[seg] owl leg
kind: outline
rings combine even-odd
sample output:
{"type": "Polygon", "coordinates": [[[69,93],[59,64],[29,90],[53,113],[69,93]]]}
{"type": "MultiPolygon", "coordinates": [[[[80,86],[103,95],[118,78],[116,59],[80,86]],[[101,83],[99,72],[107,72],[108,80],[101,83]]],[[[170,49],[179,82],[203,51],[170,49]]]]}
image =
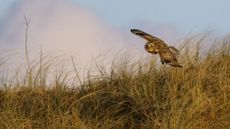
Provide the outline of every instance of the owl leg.
{"type": "Polygon", "coordinates": [[[161,63],[164,64],[164,62],[161,58],[161,63]]]}

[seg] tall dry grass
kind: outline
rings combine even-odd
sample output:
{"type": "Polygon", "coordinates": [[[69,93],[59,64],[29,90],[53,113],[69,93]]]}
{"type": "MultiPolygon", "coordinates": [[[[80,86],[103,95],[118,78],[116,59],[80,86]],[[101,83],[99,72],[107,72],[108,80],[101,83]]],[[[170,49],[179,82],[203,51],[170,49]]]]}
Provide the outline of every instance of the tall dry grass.
{"type": "Polygon", "coordinates": [[[183,64],[183,68],[171,68],[159,65],[151,61],[134,62],[126,59],[120,60],[112,64],[110,70],[105,70],[106,66],[96,65],[98,69],[98,74],[88,74],[84,80],[80,79],[73,57],[72,59],[73,69],[75,77],[69,80],[70,73],[61,67],[57,70],[52,67],[58,63],[57,58],[40,53],[40,59],[33,61],[26,60],[29,67],[25,69],[18,67],[12,77],[1,80],[0,101],[0,128],[5,129],[20,129],[24,128],[53,129],[73,128],[80,129],[230,129],[230,38],[226,37],[222,39],[210,41],[213,46],[201,47],[206,38],[197,36],[184,40],[181,47],[181,54],[179,62],[183,64]]]}

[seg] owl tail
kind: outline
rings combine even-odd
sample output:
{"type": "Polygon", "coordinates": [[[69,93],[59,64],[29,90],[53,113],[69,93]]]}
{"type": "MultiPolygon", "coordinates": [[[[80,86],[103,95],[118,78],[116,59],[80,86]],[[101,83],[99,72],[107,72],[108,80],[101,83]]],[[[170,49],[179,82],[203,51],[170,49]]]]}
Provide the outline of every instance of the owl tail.
{"type": "Polygon", "coordinates": [[[183,66],[182,67],[179,63],[175,62],[172,62],[168,63],[169,65],[174,67],[178,67],[182,68],[183,66]]]}

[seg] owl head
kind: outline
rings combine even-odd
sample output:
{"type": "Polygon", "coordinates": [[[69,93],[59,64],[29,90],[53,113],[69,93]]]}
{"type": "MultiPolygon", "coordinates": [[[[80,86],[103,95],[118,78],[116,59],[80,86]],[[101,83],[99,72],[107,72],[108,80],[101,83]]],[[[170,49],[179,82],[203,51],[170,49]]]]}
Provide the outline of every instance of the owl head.
{"type": "Polygon", "coordinates": [[[150,53],[155,54],[157,54],[157,50],[155,46],[152,42],[147,42],[145,45],[145,50],[150,53]]]}

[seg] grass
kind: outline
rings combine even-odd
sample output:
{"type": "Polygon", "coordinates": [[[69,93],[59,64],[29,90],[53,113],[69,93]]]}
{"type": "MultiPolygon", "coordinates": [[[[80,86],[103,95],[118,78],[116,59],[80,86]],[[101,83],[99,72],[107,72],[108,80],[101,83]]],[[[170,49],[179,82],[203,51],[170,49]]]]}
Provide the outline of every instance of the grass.
{"type": "Polygon", "coordinates": [[[58,59],[51,56],[44,56],[41,51],[39,59],[31,62],[27,59],[26,63],[29,67],[25,69],[18,67],[13,75],[1,81],[0,100],[0,128],[5,129],[21,129],[25,128],[46,129],[113,129],[229,129],[230,125],[230,38],[226,37],[222,39],[213,41],[216,44],[212,47],[201,50],[201,45],[204,41],[204,36],[199,37],[194,37],[188,38],[181,44],[187,44],[180,48],[182,52],[179,61],[183,66],[183,68],[171,68],[157,65],[153,60],[146,60],[141,62],[129,61],[126,59],[116,61],[109,70],[105,70],[106,66],[96,65],[98,69],[98,74],[92,75],[88,74],[85,79],[81,80],[78,73],[73,57],[72,61],[76,77],[72,78],[73,81],[69,81],[70,73],[61,68],[54,70],[53,66],[56,66],[58,59]]]}

